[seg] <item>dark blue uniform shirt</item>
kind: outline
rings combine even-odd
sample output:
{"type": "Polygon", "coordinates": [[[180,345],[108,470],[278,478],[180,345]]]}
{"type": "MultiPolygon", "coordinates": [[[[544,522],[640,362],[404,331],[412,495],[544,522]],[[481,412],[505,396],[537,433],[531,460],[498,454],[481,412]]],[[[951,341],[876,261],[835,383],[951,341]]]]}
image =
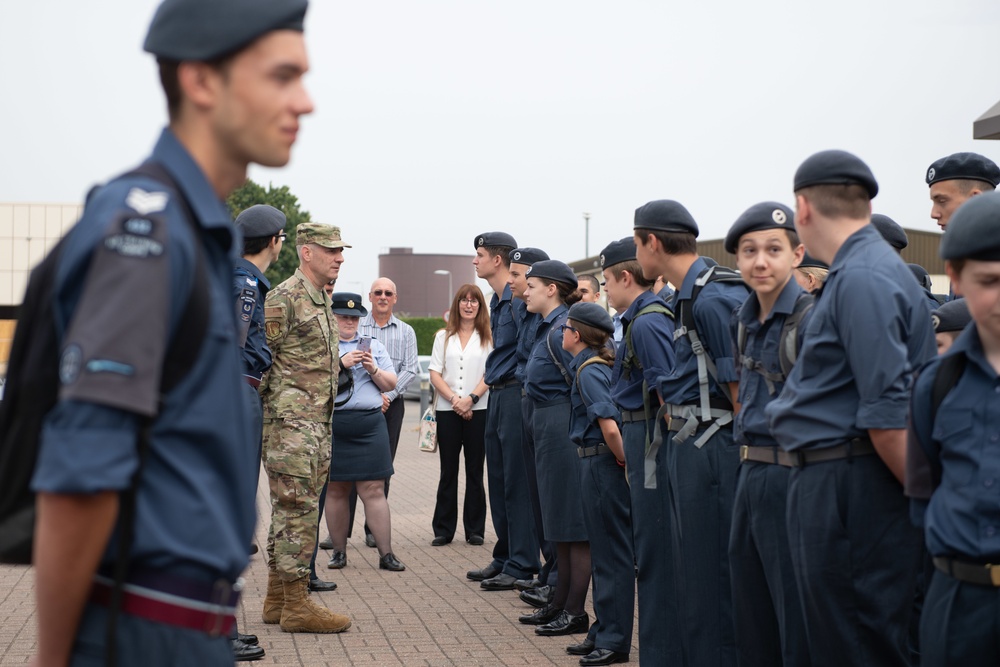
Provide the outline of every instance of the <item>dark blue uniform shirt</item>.
{"type": "Polygon", "coordinates": [[[613,419],[621,427],[620,411],[611,398],[611,367],[598,362],[587,365],[577,377],[578,370],[587,360],[596,356],[596,352],[588,347],[573,358],[568,369],[574,381],[571,394],[570,440],[578,446],[592,446],[605,441],[597,419],[613,419]]]}
{"type": "Polygon", "coordinates": [[[572,356],[562,348],[562,333],[559,326],[566,322],[568,309],[565,305],[560,305],[540,321],[536,334],[536,341],[526,366],[524,387],[528,396],[537,402],[549,401],[562,397],[569,397],[570,387],[560,369],[553,360],[553,354],[568,374],[572,356]],[[545,342],[549,337],[549,345],[545,342]]]}
{"type": "MultiPolygon", "coordinates": [[[[672,337],[674,326],[673,320],[662,314],[649,313],[636,319],[636,314],[643,308],[651,304],[666,305],[661,298],[649,292],[642,292],[621,316],[623,331],[622,340],[618,345],[612,376],[612,394],[614,401],[621,410],[643,410],[642,386],[644,379],[650,392],[657,392],[659,378],[668,374],[673,370],[675,361],[672,337]],[[623,362],[628,352],[624,333],[629,330],[636,357],[633,361],[632,371],[626,379],[623,372],[623,362]],[[640,373],[638,360],[642,361],[640,373]]],[[[659,400],[654,395],[650,401],[651,417],[659,407],[659,400]]]]}
{"type": "MultiPolygon", "coordinates": [[[[986,358],[976,326],[973,322],[960,335],[946,354],[927,365],[917,379],[912,398],[910,444],[911,458],[916,446],[930,465],[940,471],[940,482],[929,500],[911,499],[911,511],[917,524],[924,524],[927,549],[934,556],[947,556],[984,563],[995,562],[1000,556],[1000,378],[986,358]],[[943,400],[932,423],[930,414],[933,382],[942,359],[962,354],[967,358],[963,375],[943,400]]],[[[908,490],[914,481],[910,478],[908,465],[908,490]]]]}
{"type": "MultiPolygon", "coordinates": [[[[731,282],[711,282],[703,287],[693,306],[693,316],[698,334],[709,355],[715,362],[717,373],[717,381],[709,377],[710,395],[714,398],[731,401],[728,387],[718,385],[738,382],[729,327],[733,311],[746,299],[748,292],[744,285],[731,282]]],[[[659,379],[663,402],[676,405],[700,405],[700,397],[696,356],[693,352],[689,338],[685,335],[674,341],[675,364],[672,370],[659,379]]],[[[678,304],[682,301],[691,299],[697,277],[710,267],[700,256],[689,269],[671,305],[674,313],[678,314],[678,304]]],[[[676,321],[675,327],[681,327],[681,321],[676,321]]]]}
{"type": "Polygon", "coordinates": [[[517,346],[516,347],[517,361],[515,373],[516,379],[523,384],[525,380],[525,368],[536,338],[537,330],[542,318],[539,314],[527,311],[523,301],[517,300],[522,306],[521,318],[518,330],[517,346]]]}
{"type": "Polygon", "coordinates": [[[899,429],[907,426],[908,401],[915,371],[935,355],[936,346],[930,316],[921,287],[913,280],[908,267],[870,224],[849,237],[836,254],[824,287],[819,293],[808,324],[803,331],[803,347],[780,396],[767,406],[766,412],[774,438],[786,450],[827,448],[867,434],[868,429],[899,429]]]}
{"type": "Polygon", "coordinates": [[[519,300],[513,301],[510,285],[505,285],[501,296],[494,293],[490,302],[490,321],[494,347],[487,359],[484,377],[486,384],[491,385],[514,379],[516,367],[516,350],[520,309],[524,308],[524,302],[519,300]]]}
{"type": "MultiPolygon", "coordinates": [[[[779,351],[781,332],[787,316],[793,312],[797,300],[804,292],[793,278],[788,281],[764,322],[759,322],[758,317],[760,310],[757,294],[752,292],[744,303],[733,315],[733,347],[738,350],[738,323],[742,322],[746,330],[744,355],[762,363],[766,372],[781,374],[779,351]]],[[[764,409],[780,393],[785,382],[773,382],[774,394],[770,393],[767,381],[760,373],[740,366],[739,397],[741,408],[734,420],[734,441],[739,444],[765,447],[778,445],[771,433],[764,409]]],[[[810,311],[799,324],[799,340],[808,322],[810,311]]]]}
{"type": "MultiPolygon", "coordinates": [[[[207,284],[192,286],[197,249],[180,200],[162,184],[141,175],[114,180],[91,197],[60,258],[54,298],[63,349],[82,348],[84,365],[64,364],[59,401],[45,419],[32,488],[38,492],[81,494],[127,489],[138,465],[137,440],[141,414],[153,417],[150,446],[137,495],[135,534],[130,556],[132,567],[168,571],[178,575],[210,580],[222,577],[234,582],[247,564],[255,518],[256,462],[246,455],[246,443],[252,441],[242,399],[242,371],[236,339],[236,319],[230,289],[237,257],[231,216],[193,159],[169,130],[164,130],[151,155],[174,179],[193,210],[204,246],[207,284]],[[177,387],[159,400],[160,373],[170,334],[187,323],[185,309],[191,288],[210,291],[208,325],[195,365],[177,387]]],[[[101,561],[106,565],[116,560],[118,526],[101,561]]]]}
{"type": "Polygon", "coordinates": [[[270,285],[263,273],[250,261],[240,257],[237,263],[233,285],[233,293],[236,300],[237,316],[237,341],[243,340],[241,351],[244,374],[259,380],[272,364],[272,354],[267,344],[264,329],[264,301],[270,285]]]}

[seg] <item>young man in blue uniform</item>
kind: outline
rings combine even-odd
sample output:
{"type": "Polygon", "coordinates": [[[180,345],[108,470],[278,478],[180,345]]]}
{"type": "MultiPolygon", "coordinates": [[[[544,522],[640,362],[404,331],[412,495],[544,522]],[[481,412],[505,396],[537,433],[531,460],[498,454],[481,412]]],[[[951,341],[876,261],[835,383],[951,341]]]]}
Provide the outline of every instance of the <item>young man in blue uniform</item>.
{"type": "MultiPolygon", "coordinates": [[[[677,201],[663,200],[650,202],[636,210],[634,228],[637,260],[648,280],[660,275],[678,288],[672,304],[676,320],[674,336],[675,367],[659,381],[663,403],[658,418],[669,417],[669,424],[657,424],[666,452],[668,487],[671,511],[672,546],[683,644],[687,663],[701,666],[732,665],[736,662],[727,548],[739,450],[733,442],[732,421],[737,405],[737,380],[729,330],[732,312],[747,296],[746,286],[732,273],[727,281],[705,281],[720,270],[697,255],[698,227],[690,213],[677,201]]],[[[660,438],[652,442],[647,455],[646,486],[662,486],[650,475],[660,442],[660,438]]]]}
{"type": "Polygon", "coordinates": [[[879,188],[869,168],[857,157],[843,151],[825,151],[809,157],[795,173],[796,228],[811,256],[830,264],[830,272],[803,333],[803,346],[781,394],[765,408],[774,438],[795,464],[789,479],[787,525],[794,572],[802,600],[812,665],[913,665],[915,660],[908,639],[916,582],[922,559],[919,534],[906,519],[906,503],[902,493],[908,400],[915,371],[935,354],[930,315],[920,288],[901,259],[869,223],[871,203],[879,188]]]}
{"type": "Polygon", "coordinates": [[[994,191],[1000,182],[1000,168],[992,160],[976,153],[960,152],[941,158],[930,165],[925,174],[925,180],[929,188],[929,196],[932,202],[931,217],[945,231],[953,213],[967,200],[982,193],[994,191]]]}
{"type": "Polygon", "coordinates": [[[733,345],[737,352],[740,410],[735,417],[734,438],[741,451],[729,545],[729,558],[733,597],[733,614],[740,667],[809,666],[809,654],[798,591],[794,578],[786,575],[792,570],[786,527],[786,505],[789,464],[771,434],[764,411],[765,406],[781,392],[789,365],[793,363],[814,297],[805,293],[792,276],[804,253],[793,225],[794,212],[777,202],[763,202],[750,207],[736,221],[725,238],[725,250],[735,255],[742,278],[754,291],[733,315],[733,345]]]}
{"type": "MultiPolygon", "coordinates": [[[[671,513],[664,490],[667,484],[665,449],[661,447],[656,458],[657,488],[649,489],[644,485],[644,463],[646,448],[655,434],[655,416],[660,404],[658,379],[673,370],[675,360],[672,342],[674,323],[666,303],[651,290],[655,281],[645,278],[636,258],[636,246],[632,236],[610,243],[601,251],[600,258],[608,304],[621,314],[622,340],[618,343],[612,374],[612,396],[621,413],[621,428],[629,486],[632,536],[637,580],[640,660],[649,664],[678,665],[683,662],[671,547],[670,522],[671,513]]],[[[633,596],[634,590],[622,591],[617,594],[633,596]]]]}
{"type": "Polygon", "coordinates": [[[467,572],[467,579],[480,582],[483,590],[513,590],[516,580],[532,578],[539,571],[539,546],[535,535],[522,449],[521,385],[515,376],[517,357],[516,351],[522,301],[513,301],[509,278],[510,253],[518,246],[512,235],[501,232],[489,232],[477,236],[474,241],[476,256],[473,262],[478,277],[487,281],[494,292],[490,305],[490,319],[494,348],[487,359],[484,379],[490,386],[490,401],[487,409],[486,454],[491,512],[497,539],[492,562],[484,568],[467,572]]]}
{"type": "Polygon", "coordinates": [[[91,664],[112,649],[120,665],[232,665],[233,657],[227,635],[239,594],[239,575],[246,565],[253,532],[258,462],[246,449],[254,441],[244,401],[231,287],[238,248],[224,197],[244,182],[249,162],[278,167],[288,162],[300,116],[313,110],[301,78],[309,67],[302,32],[306,0],[281,3],[187,0],[166,0],[156,11],[144,47],[157,56],[171,119],[150,156],[161,176],[127,175],[94,192],[60,257],[54,299],[61,330],[61,387],[58,402],[46,418],[33,485],[39,496],[35,551],[39,665],[91,664]],[[160,397],[160,378],[170,341],[193,317],[185,308],[193,289],[205,292],[207,331],[192,367],[173,389],[160,397]],[[132,527],[126,582],[113,648],[107,645],[111,583],[122,537],[132,527]],[[137,471],[135,514],[131,527],[123,525],[118,494],[129,488],[137,471]],[[204,284],[191,284],[200,265],[204,284]]]}
{"type": "Polygon", "coordinates": [[[1000,415],[1000,194],[990,192],[965,203],[955,212],[941,242],[940,252],[956,294],[963,297],[973,320],[946,353],[926,366],[916,381],[912,399],[905,488],[911,499],[911,517],[924,529],[926,545],[936,568],[925,600],[920,623],[921,664],[927,667],[1000,665],[1000,649],[996,624],[1000,611],[1000,566],[994,565],[1000,558],[1000,506],[997,501],[1000,454],[997,420],[1000,415]]]}

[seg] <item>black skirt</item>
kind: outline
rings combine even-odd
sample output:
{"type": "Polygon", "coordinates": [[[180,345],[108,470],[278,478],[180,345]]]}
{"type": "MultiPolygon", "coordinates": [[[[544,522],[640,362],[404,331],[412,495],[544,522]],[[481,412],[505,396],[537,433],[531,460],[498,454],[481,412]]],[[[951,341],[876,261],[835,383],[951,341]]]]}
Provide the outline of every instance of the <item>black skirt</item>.
{"type": "Polygon", "coordinates": [[[385,418],[379,408],[369,410],[335,410],[332,421],[332,456],[330,466],[329,481],[357,481],[383,479],[390,477],[394,473],[391,457],[388,433],[385,418]]]}

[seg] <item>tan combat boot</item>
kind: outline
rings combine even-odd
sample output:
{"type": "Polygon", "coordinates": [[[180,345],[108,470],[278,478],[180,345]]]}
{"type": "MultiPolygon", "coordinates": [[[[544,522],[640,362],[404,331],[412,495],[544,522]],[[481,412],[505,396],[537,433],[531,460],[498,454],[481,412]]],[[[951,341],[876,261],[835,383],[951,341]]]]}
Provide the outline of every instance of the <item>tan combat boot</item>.
{"type": "Polygon", "coordinates": [[[288,632],[331,633],[340,633],[351,627],[351,620],[346,616],[334,613],[325,607],[319,606],[311,601],[307,591],[308,576],[292,582],[282,582],[284,595],[283,606],[281,611],[280,624],[282,630],[288,632]]]}
{"type": "Polygon", "coordinates": [[[263,622],[266,624],[276,624],[280,622],[284,600],[284,596],[282,582],[276,570],[269,570],[268,575],[268,584],[267,591],[263,606],[263,622]]]}

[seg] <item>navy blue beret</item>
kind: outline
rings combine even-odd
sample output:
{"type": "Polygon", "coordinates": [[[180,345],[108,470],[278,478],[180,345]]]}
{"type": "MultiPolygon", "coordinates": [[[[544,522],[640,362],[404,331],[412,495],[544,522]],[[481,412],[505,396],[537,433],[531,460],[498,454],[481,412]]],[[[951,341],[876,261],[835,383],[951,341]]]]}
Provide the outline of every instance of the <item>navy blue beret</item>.
{"type": "Polygon", "coordinates": [[[986,261],[1000,261],[1000,192],[989,192],[967,199],[954,213],[941,240],[939,252],[941,258],[946,260],[967,259],[986,261]]]}
{"type": "Polygon", "coordinates": [[[795,174],[793,190],[797,191],[804,188],[817,185],[848,185],[853,184],[862,185],[868,192],[870,200],[878,194],[878,185],[871,170],[862,160],[850,153],[840,150],[827,150],[812,155],[801,164],[795,174]]]}
{"type": "Polygon", "coordinates": [[[1000,182],[1000,168],[991,160],[979,154],[970,152],[959,152],[937,160],[928,168],[925,178],[928,185],[941,181],[957,179],[966,179],[982,181],[989,183],[996,187],[1000,182]]]}
{"type": "Polygon", "coordinates": [[[908,263],[907,266],[923,289],[930,290],[932,286],[932,281],[928,272],[920,265],[912,263],[908,263]]]}
{"type": "Polygon", "coordinates": [[[697,223],[685,207],[678,202],[671,200],[654,200],[635,210],[634,229],[643,229],[668,232],[688,232],[697,237],[699,233],[697,223]]]}
{"type": "Polygon", "coordinates": [[[797,268],[814,268],[829,269],[829,265],[818,260],[806,253],[805,253],[801,262],[797,268]]]}
{"type": "Polygon", "coordinates": [[[588,302],[577,302],[570,307],[567,316],[570,320],[596,328],[606,333],[613,334],[615,329],[611,316],[605,309],[596,303],[588,302]]]}
{"type": "Polygon", "coordinates": [[[527,271],[525,275],[529,278],[542,278],[571,285],[575,288],[579,285],[576,275],[569,266],[560,261],[548,259],[536,262],[527,271]]]}
{"type": "Polygon", "coordinates": [[[602,268],[610,267],[624,262],[636,259],[636,247],[634,237],[627,237],[610,243],[602,250],[600,256],[600,264],[602,268]]]}
{"type": "Polygon", "coordinates": [[[333,313],[346,316],[353,316],[362,317],[368,314],[367,309],[363,306],[361,297],[358,293],[342,292],[336,292],[331,295],[332,308],[333,313]]]}
{"type": "Polygon", "coordinates": [[[871,218],[871,222],[875,227],[886,242],[899,252],[908,246],[908,238],[905,232],[901,226],[888,216],[881,214],[873,214],[871,218]]]}
{"type": "Polygon", "coordinates": [[[516,248],[509,253],[509,259],[512,263],[516,263],[530,266],[536,262],[549,259],[549,255],[544,251],[540,249],[531,247],[516,248]]]}
{"type": "Polygon", "coordinates": [[[233,53],[266,33],[276,30],[291,30],[302,32],[308,0],[165,0],[157,8],[144,43],[144,50],[159,57],[179,61],[208,61],[233,53]]]}
{"type": "Polygon", "coordinates": [[[276,235],[286,226],[286,216],[279,210],[269,205],[259,204],[250,207],[239,214],[235,221],[236,228],[240,230],[244,239],[270,237],[276,235]]]}
{"type": "Polygon", "coordinates": [[[747,209],[735,222],[727,234],[724,244],[725,250],[732,254],[736,253],[740,238],[747,233],[772,229],[780,229],[795,232],[794,221],[794,212],[788,207],[780,203],[769,201],[756,204],[747,209]]]}
{"type": "Polygon", "coordinates": [[[963,330],[970,323],[972,318],[965,299],[964,298],[954,299],[940,306],[932,312],[932,319],[934,326],[935,333],[939,333],[963,330]]]}
{"type": "Polygon", "coordinates": [[[474,239],[474,248],[485,247],[507,247],[513,249],[517,248],[517,242],[511,235],[503,232],[488,232],[479,235],[474,239]]]}

